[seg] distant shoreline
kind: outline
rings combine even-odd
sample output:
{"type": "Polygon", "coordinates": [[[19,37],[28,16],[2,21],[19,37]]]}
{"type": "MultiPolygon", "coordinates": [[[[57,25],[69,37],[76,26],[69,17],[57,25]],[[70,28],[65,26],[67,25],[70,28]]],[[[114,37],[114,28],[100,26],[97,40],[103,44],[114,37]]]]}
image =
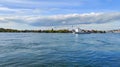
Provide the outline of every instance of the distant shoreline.
{"type": "MultiPolygon", "coordinates": [[[[63,29],[57,30],[53,29],[49,30],[24,30],[10,29],[0,28],[0,33],[73,33],[73,30],[63,29]]],[[[92,33],[120,33],[120,29],[114,30],[103,31],[99,30],[86,30],[82,29],[82,31],[92,33]]]]}
{"type": "MultiPolygon", "coordinates": [[[[52,30],[20,30],[12,29],[8,29],[0,28],[0,33],[3,33],[1,32],[6,33],[72,33],[73,30],[62,29],[58,30],[50,29],[52,30]]],[[[102,31],[94,30],[82,30],[85,31],[92,33],[106,33],[106,31],[102,31]]]]}

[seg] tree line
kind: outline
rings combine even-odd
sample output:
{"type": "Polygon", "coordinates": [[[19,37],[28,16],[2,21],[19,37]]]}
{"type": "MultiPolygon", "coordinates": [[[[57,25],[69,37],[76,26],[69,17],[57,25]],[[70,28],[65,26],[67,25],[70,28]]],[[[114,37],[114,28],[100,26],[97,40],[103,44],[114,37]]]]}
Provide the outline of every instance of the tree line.
{"type": "Polygon", "coordinates": [[[43,33],[71,33],[72,31],[66,29],[60,30],[52,30],[54,29],[48,30],[20,30],[12,29],[8,29],[0,28],[0,32],[24,32],[25,33],[30,32],[43,33]]]}
{"type": "MultiPolygon", "coordinates": [[[[72,33],[73,30],[61,29],[63,30],[53,30],[55,29],[47,30],[20,30],[12,29],[8,29],[0,28],[0,32],[19,32],[23,33],[21,32],[26,33],[32,32],[35,33],[72,33]]],[[[84,30],[82,31],[93,33],[106,33],[106,31],[102,31],[94,30],[84,30]]]]}

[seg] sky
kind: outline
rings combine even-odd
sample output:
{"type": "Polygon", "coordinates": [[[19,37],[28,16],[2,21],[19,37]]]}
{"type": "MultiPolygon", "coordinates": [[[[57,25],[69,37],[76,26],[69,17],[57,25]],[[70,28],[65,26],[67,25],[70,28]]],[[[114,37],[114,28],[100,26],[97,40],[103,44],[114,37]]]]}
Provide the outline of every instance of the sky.
{"type": "Polygon", "coordinates": [[[0,0],[0,28],[4,28],[19,29],[49,29],[53,28],[58,29],[71,29],[79,27],[83,29],[90,29],[103,30],[120,29],[120,10],[119,8],[120,4],[120,0],[0,0]]]}

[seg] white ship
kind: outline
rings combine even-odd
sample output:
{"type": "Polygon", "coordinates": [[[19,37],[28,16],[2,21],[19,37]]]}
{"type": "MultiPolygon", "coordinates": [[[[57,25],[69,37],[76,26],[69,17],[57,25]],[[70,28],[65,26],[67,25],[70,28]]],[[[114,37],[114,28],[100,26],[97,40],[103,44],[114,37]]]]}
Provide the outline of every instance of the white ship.
{"type": "Polygon", "coordinates": [[[76,29],[72,31],[74,32],[72,33],[77,34],[90,34],[90,32],[88,32],[79,28],[76,29]]]}

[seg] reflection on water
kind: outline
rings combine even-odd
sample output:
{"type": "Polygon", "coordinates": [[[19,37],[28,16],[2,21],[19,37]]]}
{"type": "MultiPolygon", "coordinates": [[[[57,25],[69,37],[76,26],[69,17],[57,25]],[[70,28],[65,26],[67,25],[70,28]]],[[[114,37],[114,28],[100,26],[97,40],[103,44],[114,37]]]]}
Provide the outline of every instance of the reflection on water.
{"type": "Polygon", "coordinates": [[[43,66],[48,67],[119,67],[120,65],[120,43],[120,34],[79,34],[81,35],[70,34],[66,33],[66,34],[59,34],[48,33],[50,34],[44,33],[0,33],[0,67],[45,67],[43,66]]]}

